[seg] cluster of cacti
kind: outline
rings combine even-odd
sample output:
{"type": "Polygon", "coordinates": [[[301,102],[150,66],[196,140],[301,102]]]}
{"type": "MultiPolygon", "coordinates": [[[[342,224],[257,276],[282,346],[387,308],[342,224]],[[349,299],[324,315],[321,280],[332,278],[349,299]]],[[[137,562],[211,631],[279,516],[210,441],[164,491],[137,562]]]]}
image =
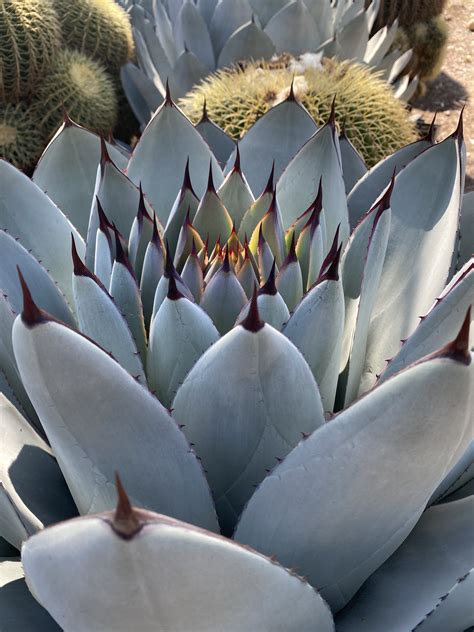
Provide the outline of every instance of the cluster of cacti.
{"type": "Polygon", "coordinates": [[[448,25],[442,14],[447,0],[383,0],[376,23],[379,28],[397,21],[399,28],[395,42],[397,48],[405,51],[412,50],[412,56],[406,70],[413,76],[418,76],[420,81],[419,87],[416,94],[422,93],[426,87],[426,82],[436,77],[441,69],[446,49],[448,38],[448,25]]]}
{"type": "Polygon", "coordinates": [[[328,120],[335,94],[336,96],[336,120],[370,167],[403,146],[415,140],[416,132],[405,107],[393,94],[389,86],[375,76],[364,66],[327,59],[313,67],[311,58],[307,63],[289,59],[282,67],[270,62],[248,63],[245,67],[219,71],[207,78],[179,102],[184,112],[196,123],[201,119],[204,102],[211,119],[235,140],[242,138],[247,131],[267,110],[288,97],[290,83],[296,97],[307,109],[319,126],[328,120]]]}
{"type": "Polygon", "coordinates": [[[256,60],[270,60],[274,55],[316,53],[322,56],[363,63],[391,84],[396,96],[407,101],[416,90],[417,80],[410,80],[404,70],[411,57],[410,51],[397,53],[394,42],[397,27],[383,27],[371,36],[380,4],[378,0],[365,4],[365,0],[276,0],[200,0],[196,2],[189,0],[154,0],[122,0],[123,6],[128,7],[133,26],[138,66],[127,64],[122,68],[122,79],[126,95],[137,117],[143,125],[147,123],[151,114],[164,99],[167,80],[174,98],[181,98],[208,75],[217,69],[230,67],[243,61],[256,60]]]}
{"type": "Polygon", "coordinates": [[[133,52],[132,34],[128,16],[113,0],[77,0],[73,2],[57,0],[0,0],[0,130],[0,156],[10,161],[18,167],[27,170],[33,167],[51,136],[60,125],[65,111],[81,124],[104,134],[110,134],[116,125],[118,105],[114,77],[117,83],[120,66],[130,60],[133,52]]]}
{"type": "Polygon", "coordinates": [[[144,630],[227,632],[269,630],[333,632],[371,632],[412,630],[458,632],[474,624],[472,605],[472,405],[474,390],[470,304],[474,301],[474,259],[459,258],[458,227],[472,235],[472,212],[460,219],[465,157],[462,126],[439,144],[431,136],[402,148],[369,170],[352,145],[336,131],[334,110],[321,128],[292,96],[265,113],[237,143],[223,171],[200,131],[223,158],[234,143],[207,118],[195,128],[167,94],[130,156],[68,120],[46,149],[31,180],[7,163],[0,161],[0,391],[0,536],[22,552],[19,557],[0,562],[1,621],[14,621],[18,629],[131,631],[144,630]],[[118,470],[131,500],[118,481],[118,506],[113,482],[118,470]]]}

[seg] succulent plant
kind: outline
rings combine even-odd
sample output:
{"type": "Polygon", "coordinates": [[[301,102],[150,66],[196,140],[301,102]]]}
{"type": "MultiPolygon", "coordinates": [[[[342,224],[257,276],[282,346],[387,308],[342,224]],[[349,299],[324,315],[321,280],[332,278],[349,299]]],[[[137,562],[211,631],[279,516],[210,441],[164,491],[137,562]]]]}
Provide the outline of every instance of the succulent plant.
{"type": "Polygon", "coordinates": [[[122,4],[129,8],[134,34],[138,65],[128,64],[121,71],[124,88],[134,112],[142,124],[147,124],[151,114],[165,97],[166,81],[170,82],[172,93],[175,98],[182,97],[209,74],[217,69],[232,66],[242,61],[266,59],[285,53],[297,56],[307,52],[362,62],[374,70],[380,70],[384,78],[393,85],[396,96],[406,100],[413,94],[417,82],[401,75],[412,53],[389,52],[397,30],[397,24],[383,28],[370,38],[369,35],[377,15],[379,2],[375,1],[364,7],[364,0],[340,0],[331,3],[326,0],[210,0],[140,1],[123,0],[122,4]]]}
{"type": "Polygon", "coordinates": [[[12,163],[15,167],[23,169],[33,168],[44,148],[45,137],[39,128],[38,122],[33,115],[32,111],[24,104],[8,104],[0,104],[0,156],[12,163]]]}
{"type": "Polygon", "coordinates": [[[31,95],[35,90],[38,80],[53,62],[61,42],[61,37],[59,21],[50,0],[0,0],[0,101],[16,102],[23,96],[31,95]]]}
{"type": "Polygon", "coordinates": [[[75,0],[71,2],[67,0],[53,0],[54,4],[61,26],[64,41],[67,47],[77,50],[102,64],[111,71],[117,70],[132,58],[134,50],[132,31],[129,18],[125,11],[112,0],[75,0]]]}
{"type": "Polygon", "coordinates": [[[380,28],[383,26],[392,24],[396,20],[403,27],[419,23],[427,22],[433,18],[441,15],[448,0],[382,0],[379,12],[376,21],[376,25],[380,28]]]}
{"type": "Polygon", "coordinates": [[[45,136],[49,136],[60,126],[65,111],[79,123],[99,133],[108,134],[113,130],[117,120],[117,99],[113,82],[102,66],[83,54],[73,50],[63,49],[57,54],[55,64],[44,77],[37,90],[33,104],[34,114],[45,136]]]}
{"type": "MultiPolygon", "coordinates": [[[[473,624],[470,595],[474,576],[470,539],[473,499],[463,497],[473,473],[472,428],[473,367],[469,329],[474,291],[474,259],[455,270],[465,154],[461,124],[453,135],[436,144],[431,137],[408,145],[365,172],[363,161],[346,139],[339,141],[333,113],[319,130],[307,111],[292,98],[267,112],[240,141],[223,172],[206,142],[167,94],[130,157],[70,121],[56,134],[41,159],[31,181],[6,162],[0,162],[0,326],[0,431],[0,535],[21,551],[27,586],[54,619],[49,619],[25,589],[18,559],[0,563],[1,616],[40,629],[90,630],[245,631],[253,629],[334,631],[333,616],[344,631],[396,630],[462,630],[473,624]],[[113,478],[118,469],[131,500],[118,482],[118,507],[113,478]]],[[[469,212],[462,217],[469,232],[469,212]]]]}
{"type": "Polygon", "coordinates": [[[242,68],[222,70],[208,77],[178,103],[195,124],[200,121],[204,104],[211,119],[233,138],[237,140],[270,108],[288,97],[290,83],[297,98],[307,109],[318,125],[322,125],[329,116],[334,96],[336,93],[336,117],[339,124],[343,126],[346,136],[361,154],[368,165],[372,166],[388,155],[416,139],[415,129],[403,104],[395,98],[387,84],[376,77],[361,65],[327,59],[315,68],[309,59],[307,65],[290,61],[282,67],[271,62],[251,63],[242,68]]]}

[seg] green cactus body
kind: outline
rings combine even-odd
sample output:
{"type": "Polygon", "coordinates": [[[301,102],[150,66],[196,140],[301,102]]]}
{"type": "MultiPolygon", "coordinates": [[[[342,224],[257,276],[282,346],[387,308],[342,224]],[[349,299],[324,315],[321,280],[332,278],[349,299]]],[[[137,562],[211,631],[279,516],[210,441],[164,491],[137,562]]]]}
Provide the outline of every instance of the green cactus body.
{"type": "Polygon", "coordinates": [[[28,169],[34,166],[41,153],[44,146],[45,138],[38,126],[38,122],[32,114],[31,110],[25,104],[6,104],[0,106],[0,157],[6,159],[20,169],[28,169]]]}
{"type": "MultiPolygon", "coordinates": [[[[294,88],[295,96],[307,109],[318,124],[322,124],[329,115],[334,95],[337,95],[336,110],[337,121],[345,130],[348,137],[364,157],[368,165],[373,165],[383,157],[415,139],[415,132],[404,107],[393,95],[387,85],[361,66],[332,60],[325,60],[322,69],[308,68],[295,75],[294,88]]],[[[289,88],[293,75],[301,71],[292,66],[288,57],[276,62],[250,64],[244,69],[218,71],[179,102],[186,113],[195,123],[200,119],[204,98],[210,118],[236,140],[241,138],[257,119],[274,105],[288,96],[289,88]]]]}
{"type": "Polygon", "coordinates": [[[418,22],[399,31],[405,35],[401,41],[406,40],[406,44],[402,48],[408,50],[410,47],[413,51],[413,56],[408,68],[412,75],[418,75],[422,82],[435,78],[439,74],[444,59],[448,38],[448,27],[446,21],[440,16],[431,19],[425,22],[418,22]]]}
{"type": "Polygon", "coordinates": [[[52,134],[60,124],[65,111],[78,123],[98,132],[106,134],[111,132],[116,124],[117,116],[117,100],[112,79],[107,74],[101,66],[84,55],[76,51],[71,51],[66,49],[58,55],[56,64],[50,74],[46,75],[37,93],[37,97],[33,106],[42,129],[46,135],[52,134]]]}
{"type": "Polygon", "coordinates": [[[54,61],[60,45],[61,38],[59,22],[55,11],[49,0],[0,0],[0,100],[13,102],[32,93],[35,89],[38,80],[54,61]]]}
{"type": "Polygon", "coordinates": [[[398,18],[400,26],[409,26],[418,22],[425,22],[441,14],[446,4],[446,0],[383,0],[377,20],[378,29],[387,24],[391,24],[398,18]]]}
{"type": "Polygon", "coordinates": [[[58,14],[65,43],[68,47],[86,54],[105,65],[110,69],[117,70],[133,56],[133,40],[131,27],[127,13],[112,0],[54,0],[54,5],[58,14]]]}

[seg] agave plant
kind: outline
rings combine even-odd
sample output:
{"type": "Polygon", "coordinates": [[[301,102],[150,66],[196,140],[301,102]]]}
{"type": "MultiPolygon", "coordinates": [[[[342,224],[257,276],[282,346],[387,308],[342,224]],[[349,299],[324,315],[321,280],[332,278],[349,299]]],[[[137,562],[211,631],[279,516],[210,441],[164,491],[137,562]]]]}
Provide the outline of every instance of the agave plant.
{"type": "MultiPolygon", "coordinates": [[[[469,308],[474,298],[474,259],[459,259],[458,230],[464,175],[462,125],[440,144],[429,137],[407,146],[366,172],[360,157],[335,128],[334,113],[320,129],[292,96],[263,116],[240,142],[223,173],[204,139],[167,95],[130,157],[67,119],[44,153],[31,180],[2,160],[0,220],[0,364],[1,370],[0,535],[21,553],[28,591],[16,553],[0,563],[2,621],[22,629],[109,630],[334,630],[334,617],[339,630],[462,630],[474,624],[470,599],[474,574],[470,533],[472,513],[472,406],[473,384],[469,308]],[[118,483],[118,507],[114,480],[118,469],[131,500],[118,483]]],[[[473,219],[470,210],[461,223],[469,236],[473,219]]]]}
{"type": "Polygon", "coordinates": [[[246,60],[269,59],[276,54],[288,53],[296,57],[309,53],[358,61],[377,71],[394,87],[395,95],[407,101],[416,89],[417,81],[401,75],[411,56],[411,51],[403,53],[392,46],[397,32],[397,22],[370,35],[379,10],[379,0],[368,3],[362,0],[209,0],[123,0],[122,4],[129,8],[136,46],[138,67],[130,63],[122,68],[122,79],[125,92],[139,121],[146,125],[152,113],[165,98],[167,79],[175,97],[182,97],[211,72],[246,60]]]}

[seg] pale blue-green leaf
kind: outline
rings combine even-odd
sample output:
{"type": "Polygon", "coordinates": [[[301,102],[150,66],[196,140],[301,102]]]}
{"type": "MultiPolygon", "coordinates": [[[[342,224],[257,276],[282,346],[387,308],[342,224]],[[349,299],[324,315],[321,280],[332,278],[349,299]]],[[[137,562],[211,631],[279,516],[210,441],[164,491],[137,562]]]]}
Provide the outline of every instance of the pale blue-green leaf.
{"type": "Polygon", "coordinates": [[[311,14],[304,3],[300,0],[289,2],[272,17],[266,25],[264,31],[270,38],[275,46],[276,54],[289,53],[295,56],[308,51],[315,51],[320,44],[319,33],[317,26],[311,14]]]}
{"type": "Polygon", "coordinates": [[[196,303],[200,303],[204,287],[203,271],[198,256],[191,253],[184,266],[181,274],[183,281],[189,289],[193,296],[196,303]]]}
{"type": "Polygon", "coordinates": [[[242,265],[238,270],[237,277],[242,287],[248,298],[252,296],[254,285],[259,285],[258,279],[253,265],[250,257],[245,257],[244,261],[242,265]]]}
{"type": "MultiPolygon", "coordinates": [[[[453,585],[474,566],[474,548],[472,538],[472,518],[474,514],[474,497],[467,499],[431,508],[423,515],[413,531],[398,550],[388,559],[366,583],[355,599],[340,613],[336,620],[338,632],[378,632],[382,630],[393,632],[406,632],[415,628],[428,612],[432,611],[441,596],[447,594],[453,585]]],[[[463,630],[454,621],[450,620],[445,630],[463,630]]]]}
{"type": "Polygon", "coordinates": [[[210,160],[212,162],[214,182],[217,187],[223,182],[223,176],[220,168],[206,143],[190,122],[175,105],[166,102],[155,114],[137,144],[128,167],[128,176],[137,184],[141,182],[145,194],[161,222],[165,225],[180,188],[188,156],[190,163],[190,175],[193,186],[199,198],[203,196],[207,186],[210,160]],[[166,147],[167,151],[163,152],[161,147],[166,147]]]}
{"type": "Polygon", "coordinates": [[[366,211],[370,209],[376,200],[389,183],[394,171],[397,173],[417,156],[426,149],[431,146],[431,142],[427,140],[419,140],[404,147],[380,162],[369,170],[357,183],[351,191],[347,199],[351,227],[355,226],[366,211]]]}
{"type": "MultiPolygon", "coordinates": [[[[319,0],[305,0],[305,4],[313,18],[317,28],[319,36],[319,42],[325,42],[333,37],[334,33],[332,10],[331,4],[326,2],[322,2],[319,0]]],[[[314,50],[318,47],[312,47],[311,51],[314,50]]]]}
{"type": "Polygon", "coordinates": [[[147,363],[147,375],[150,388],[166,407],[170,406],[179,387],[190,370],[202,354],[214,343],[219,339],[219,333],[209,317],[201,308],[184,297],[176,299],[165,298],[153,321],[153,325],[150,332],[150,342],[147,363]]]}
{"type": "Polygon", "coordinates": [[[133,64],[129,62],[120,69],[122,85],[125,93],[134,114],[143,127],[146,125],[155,111],[163,101],[163,97],[150,79],[138,68],[133,64]]]}
{"type": "Polygon", "coordinates": [[[417,327],[420,316],[425,314],[444,287],[449,273],[454,250],[459,219],[461,182],[465,175],[461,173],[458,141],[451,137],[441,143],[433,146],[409,163],[396,178],[391,198],[391,227],[382,274],[370,324],[366,356],[359,392],[365,392],[375,383],[376,377],[384,369],[386,360],[392,357],[399,349],[400,341],[411,335],[417,327]],[[437,176],[443,172],[443,179],[437,176]]]}
{"type": "Polygon", "coordinates": [[[362,157],[351,142],[343,132],[339,139],[341,155],[343,176],[346,194],[348,195],[357,183],[367,172],[367,167],[362,157]]]}
{"type": "Polygon", "coordinates": [[[223,47],[220,53],[217,66],[227,68],[238,63],[239,61],[251,59],[255,60],[266,59],[270,59],[275,52],[275,47],[270,37],[263,31],[252,21],[244,24],[232,34],[223,47]]]}
{"type": "Polygon", "coordinates": [[[190,182],[186,183],[186,175],[185,180],[173,205],[172,209],[168,218],[164,233],[164,239],[168,244],[171,253],[175,252],[180,232],[189,210],[189,217],[191,222],[193,222],[199,205],[199,201],[191,187],[190,182]]]}
{"type": "MultiPolygon", "coordinates": [[[[264,115],[256,122],[239,142],[242,169],[246,177],[254,196],[260,195],[265,188],[273,161],[275,166],[275,180],[279,178],[285,168],[293,157],[316,131],[317,127],[313,119],[303,107],[295,101],[287,100],[277,105],[264,115]]],[[[230,159],[230,164],[234,164],[235,158],[233,154],[230,159]]]]}
{"type": "Polygon", "coordinates": [[[98,347],[78,333],[58,323],[46,320],[30,327],[18,316],[13,329],[13,344],[19,370],[28,393],[37,411],[67,483],[81,514],[112,508],[115,502],[114,472],[119,469],[127,485],[132,501],[151,509],[158,509],[171,516],[182,518],[212,530],[216,529],[216,521],[212,502],[203,472],[183,435],[169,414],[144,386],[140,385],[114,360],[98,347]]]}
{"type": "Polygon", "coordinates": [[[171,22],[167,12],[161,1],[153,2],[153,10],[155,21],[155,32],[166,55],[171,66],[173,66],[176,62],[179,52],[175,38],[175,36],[171,22]]]}
{"type": "Polygon", "coordinates": [[[94,274],[98,277],[105,287],[109,287],[112,269],[114,253],[112,251],[112,244],[109,236],[108,236],[98,228],[96,236],[94,260],[94,274]]]}
{"type": "Polygon", "coordinates": [[[257,199],[246,211],[239,225],[235,225],[238,231],[238,236],[241,242],[244,242],[246,237],[250,239],[259,223],[263,218],[269,209],[274,195],[268,186],[257,199]]]}
{"type": "Polygon", "coordinates": [[[29,590],[24,579],[22,565],[20,559],[8,559],[0,558],[0,611],[2,616],[0,626],[1,632],[25,631],[33,630],[37,632],[59,632],[61,629],[47,612],[35,599],[29,590]]]}
{"type": "Polygon", "coordinates": [[[161,243],[152,239],[148,245],[145,255],[140,284],[140,289],[145,324],[148,328],[153,310],[153,304],[157,286],[163,274],[164,268],[164,255],[161,243]]]}
{"type": "Polygon", "coordinates": [[[265,476],[265,469],[274,467],[277,457],[284,457],[300,440],[302,432],[311,432],[324,422],[323,410],[317,386],[308,366],[299,352],[289,340],[270,326],[265,324],[258,332],[250,331],[239,325],[213,345],[197,362],[178,391],[173,404],[175,418],[185,425],[186,437],[196,445],[196,452],[202,459],[216,503],[222,527],[228,532],[253,492],[252,486],[259,483],[265,476]],[[219,385],[209,389],[209,384],[219,385]]]}
{"type": "Polygon", "coordinates": [[[196,126],[196,128],[210,148],[222,168],[224,167],[235,147],[235,142],[217,125],[209,119],[202,119],[196,126]]]}
{"type": "Polygon", "coordinates": [[[240,226],[242,219],[246,212],[255,201],[245,176],[238,170],[233,169],[227,176],[217,192],[220,199],[227,210],[236,229],[240,226]]]}
{"type": "Polygon", "coordinates": [[[200,202],[193,221],[193,225],[201,236],[203,240],[207,240],[207,235],[209,238],[208,247],[210,252],[214,247],[219,238],[222,245],[226,243],[232,231],[233,223],[231,216],[213,188],[207,190],[200,202]]]}
{"type": "Polygon", "coordinates": [[[219,0],[215,8],[210,24],[209,29],[217,59],[224,45],[234,32],[252,19],[252,10],[248,0],[219,0]]]}
{"type": "Polygon", "coordinates": [[[450,496],[466,483],[469,482],[474,475],[474,437],[467,448],[447,474],[433,494],[430,500],[430,504],[437,502],[449,501],[450,496]]]}
{"type": "MultiPolygon", "coordinates": [[[[280,293],[278,291],[276,294],[260,293],[257,298],[257,303],[260,317],[263,321],[277,330],[281,331],[284,325],[288,320],[290,316],[288,308],[280,293]]],[[[242,310],[237,319],[236,324],[240,324],[247,316],[249,311],[250,303],[249,301],[242,310]]]]}
{"type": "Polygon", "coordinates": [[[199,11],[205,20],[207,25],[211,24],[210,23],[218,0],[197,0],[197,4],[199,11]]]}
{"type": "Polygon", "coordinates": [[[144,23],[143,27],[140,31],[147,49],[148,54],[157,72],[158,77],[154,78],[155,84],[162,96],[165,97],[166,85],[166,79],[172,76],[172,68],[156,34],[153,26],[151,22],[147,20],[144,23]]]}
{"type": "Polygon", "coordinates": [[[249,0],[252,8],[258,17],[262,26],[265,27],[271,18],[286,5],[288,4],[289,0],[249,0]]]}
{"type": "Polygon", "coordinates": [[[181,51],[186,49],[195,55],[200,62],[210,71],[215,69],[215,60],[213,48],[210,36],[205,22],[196,5],[189,0],[184,0],[177,16],[174,26],[174,34],[177,45],[181,51]]]}
{"type": "Polygon", "coordinates": [[[32,591],[65,630],[111,630],[125,632],[136,629],[141,632],[156,631],[248,632],[257,630],[295,632],[334,632],[334,626],[329,608],[311,586],[270,559],[221,537],[162,515],[136,510],[145,523],[139,534],[129,539],[119,538],[114,530],[114,513],[107,513],[67,522],[44,531],[30,540],[23,550],[23,562],[28,583],[32,591]]]}
{"type": "MultiPolygon", "coordinates": [[[[154,298],[152,316],[151,320],[153,320],[161,305],[168,293],[169,278],[165,272],[160,279],[157,286],[154,298]]],[[[190,300],[194,301],[193,295],[189,289],[185,284],[181,276],[176,273],[175,280],[179,291],[190,300]]]]}
{"type": "Polygon", "coordinates": [[[74,236],[79,254],[83,257],[85,248],[83,239],[61,211],[30,179],[7,162],[0,160],[0,230],[6,231],[36,258],[55,280],[70,304],[72,304],[72,262],[70,252],[71,232],[74,236]]]}
{"type": "Polygon", "coordinates": [[[459,254],[457,262],[457,269],[460,269],[474,254],[474,191],[469,192],[464,194],[462,205],[460,225],[460,241],[459,254]]]}
{"type": "Polygon", "coordinates": [[[398,29],[398,21],[389,27],[385,26],[379,30],[369,39],[363,61],[372,68],[377,69],[379,65],[389,51],[395,39],[398,29]]]}
{"type": "Polygon", "coordinates": [[[191,52],[185,50],[178,58],[173,68],[172,74],[169,81],[170,88],[173,98],[177,99],[183,97],[205,77],[209,74],[208,68],[191,52]]]}
{"type": "Polygon", "coordinates": [[[145,253],[153,235],[153,221],[151,217],[144,213],[139,217],[135,217],[130,232],[128,247],[128,254],[131,266],[133,268],[138,279],[141,278],[143,264],[145,253]]]}
{"type": "Polygon", "coordinates": [[[229,331],[233,327],[240,312],[247,301],[247,297],[241,285],[233,271],[227,270],[223,267],[217,271],[208,283],[203,293],[200,305],[210,317],[220,334],[223,335],[229,331]]]}
{"type": "MultiPolygon", "coordinates": [[[[99,137],[86,129],[75,124],[69,122],[62,126],[44,151],[35,169],[32,179],[59,207],[85,239],[86,236],[97,170],[100,160],[101,148],[99,137]]],[[[124,169],[128,162],[121,152],[108,142],[107,149],[113,161],[120,169],[124,169]]]]}
{"type": "Polygon", "coordinates": [[[16,409],[4,396],[0,394],[0,441],[2,448],[0,455],[0,534],[15,547],[20,549],[22,543],[33,533],[47,525],[75,516],[77,512],[57,463],[48,446],[16,409]]]}
{"type": "Polygon", "coordinates": [[[145,74],[153,83],[156,89],[163,95],[162,89],[163,91],[162,81],[151,57],[143,36],[140,30],[133,28],[133,34],[137,58],[139,66],[145,74]]]}
{"type": "Polygon", "coordinates": [[[299,444],[263,482],[248,503],[235,534],[236,540],[250,545],[263,552],[274,554],[282,564],[295,567],[316,586],[335,612],[345,606],[364,582],[404,541],[417,522],[434,490],[445,475],[449,462],[462,442],[465,448],[469,442],[466,431],[470,423],[474,362],[468,364],[444,356],[424,361],[395,376],[372,391],[299,444]]]}
{"type": "Polygon", "coordinates": [[[341,59],[347,59],[354,60],[359,62],[363,61],[369,38],[369,33],[368,20],[365,12],[362,11],[343,27],[343,28],[337,35],[337,39],[341,53],[341,59]]]}
{"type": "Polygon", "coordinates": [[[279,292],[282,296],[290,312],[293,312],[303,296],[303,284],[301,268],[298,261],[294,260],[289,262],[281,267],[276,278],[276,285],[279,292]]]}
{"type": "Polygon", "coordinates": [[[74,275],[73,282],[73,288],[80,331],[93,340],[102,348],[113,356],[120,365],[142,383],[147,384],[140,356],[137,350],[137,346],[126,320],[104,287],[100,286],[95,279],[84,275],[74,275]]]}
{"type": "Polygon", "coordinates": [[[283,225],[286,230],[315,200],[322,178],[323,198],[323,207],[325,211],[327,244],[332,243],[337,228],[340,224],[340,238],[344,244],[349,236],[349,225],[345,187],[343,178],[339,142],[335,128],[330,124],[326,124],[305,144],[289,164],[283,173],[277,184],[277,197],[283,220],[283,225]]]}

